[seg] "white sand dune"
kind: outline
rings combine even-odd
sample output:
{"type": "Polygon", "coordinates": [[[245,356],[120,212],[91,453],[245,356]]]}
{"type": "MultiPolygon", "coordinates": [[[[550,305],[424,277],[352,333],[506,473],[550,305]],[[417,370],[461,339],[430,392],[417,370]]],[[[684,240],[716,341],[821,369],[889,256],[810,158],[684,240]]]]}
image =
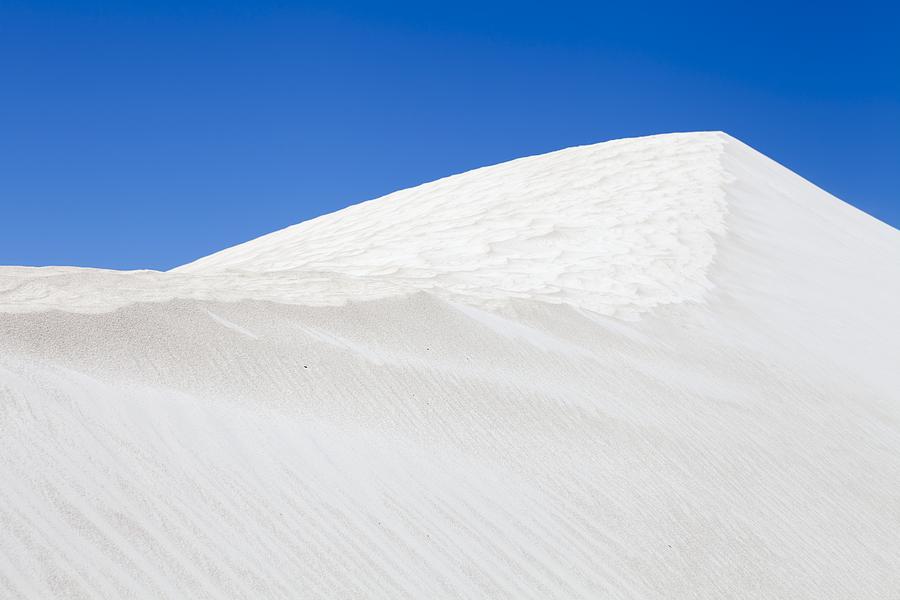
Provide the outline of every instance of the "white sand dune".
{"type": "Polygon", "coordinates": [[[0,598],[878,598],[900,598],[900,233],[842,202],[723,133],[695,133],[622,140],[531,157],[447,178],[314,219],[165,272],[0,267],[0,598]]]}

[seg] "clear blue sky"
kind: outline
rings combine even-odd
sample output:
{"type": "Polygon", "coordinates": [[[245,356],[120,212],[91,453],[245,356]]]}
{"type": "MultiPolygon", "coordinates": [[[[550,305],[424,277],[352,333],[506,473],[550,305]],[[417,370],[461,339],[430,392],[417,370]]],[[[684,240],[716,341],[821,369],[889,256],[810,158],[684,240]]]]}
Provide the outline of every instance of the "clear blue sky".
{"type": "Polygon", "coordinates": [[[681,2],[407,2],[303,3],[266,1],[0,2],[0,264],[85,266],[166,269],[270,231],[361,201],[457,172],[522,156],[620,137],[689,130],[725,130],[828,190],[896,227],[900,227],[900,17],[893,3],[681,2]]]}

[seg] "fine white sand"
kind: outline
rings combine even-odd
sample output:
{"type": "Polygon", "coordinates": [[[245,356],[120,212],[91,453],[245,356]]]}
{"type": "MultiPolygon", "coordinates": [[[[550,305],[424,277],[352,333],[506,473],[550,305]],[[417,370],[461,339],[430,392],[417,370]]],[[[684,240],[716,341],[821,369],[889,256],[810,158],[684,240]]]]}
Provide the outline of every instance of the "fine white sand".
{"type": "Polygon", "coordinates": [[[0,598],[896,598],[900,576],[900,233],[840,201],[723,133],[695,133],[622,140],[512,161],[406,190],[270,234],[167,272],[0,267],[0,598]]]}

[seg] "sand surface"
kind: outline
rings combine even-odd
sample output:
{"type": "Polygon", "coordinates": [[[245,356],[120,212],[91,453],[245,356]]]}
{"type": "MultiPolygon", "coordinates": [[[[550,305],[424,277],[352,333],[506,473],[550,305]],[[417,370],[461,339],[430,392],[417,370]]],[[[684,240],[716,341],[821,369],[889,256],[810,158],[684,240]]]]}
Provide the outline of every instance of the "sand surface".
{"type": "Polygon", "coordinates": [[[842,202],[723,133],[697,133],[622,140],[522,159],[437,181],[302,223],[166,272],[0,267],[0,598],[810,598],[900,598],[900,233],[842,202]]]}

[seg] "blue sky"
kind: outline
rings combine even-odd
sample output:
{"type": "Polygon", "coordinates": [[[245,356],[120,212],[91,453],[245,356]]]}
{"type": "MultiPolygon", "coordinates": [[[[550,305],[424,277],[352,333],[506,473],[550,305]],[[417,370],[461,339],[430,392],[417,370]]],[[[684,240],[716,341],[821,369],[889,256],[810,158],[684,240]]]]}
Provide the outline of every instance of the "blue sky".
{"type": "Polygon", "coordinates": [[[353,3],[227,2],[29,2],[2,0],[0,14],[0,264],[166,269],[268,232],[361,201],[450,174],[530,154],[621,137],[690,130],[725,130],[829,191],[897,228],[900,223],[900,13],[888,3],[828,3],[522,2],[357,2],[353,3]]]}

